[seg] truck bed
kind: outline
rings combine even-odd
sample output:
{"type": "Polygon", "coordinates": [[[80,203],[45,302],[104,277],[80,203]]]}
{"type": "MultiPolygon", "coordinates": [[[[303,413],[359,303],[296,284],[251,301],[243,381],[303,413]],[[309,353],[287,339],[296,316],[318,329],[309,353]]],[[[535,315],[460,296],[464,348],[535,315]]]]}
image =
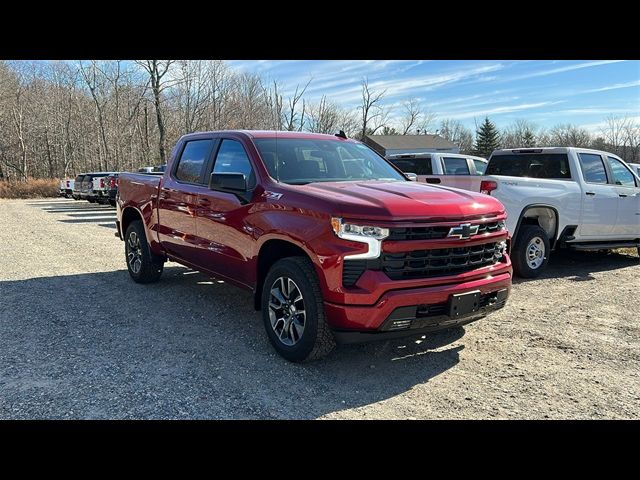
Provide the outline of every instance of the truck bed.
{"type": "MultiPolygon", "coordinates": [[[[116,201],[118,208],[122,208],[123,205],[132,206],[138,209],[141,213],[145,222],[146,228],[154,228],[158,221],[157,208],[157,204],[159,187],[162,176],[139,173],[124,172],[119,174],[118,183],[118,194],[119,200],[116,201]]],[[[148,231],[150,241],[154,240],[153,235],[148,231]]],[[[121,232],[119,228],[117,232],[123,234],[126,232],[121,232]]]]}

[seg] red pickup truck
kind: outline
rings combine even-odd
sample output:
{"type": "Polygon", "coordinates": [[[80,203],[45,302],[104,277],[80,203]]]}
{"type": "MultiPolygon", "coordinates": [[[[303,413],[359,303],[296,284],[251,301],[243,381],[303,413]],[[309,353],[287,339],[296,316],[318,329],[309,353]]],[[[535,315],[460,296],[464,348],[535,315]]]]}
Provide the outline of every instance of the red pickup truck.
{"type": "Polygon", "coordinates": [[[506,215],[502,204],[490,196],[409,181],[402,172],[361,142],[346,138],[342,132],[336,135],[265,131],[220,131],[189,134],[179,138],[163,176],[131,173],[120,174],[117,204],[117,234],[125,243],[126,262],[132,279],[142,284],[159,280],[165,260],[172,260],[254,292],[255,308],[261,310],[267,334],[275,349],[289,361],[316,359],[328,353],[336,343],[398,337],[470,323],[505,305],[511,287],[512,268],[508,253],[509,238],[505,226],[506,215]]]}

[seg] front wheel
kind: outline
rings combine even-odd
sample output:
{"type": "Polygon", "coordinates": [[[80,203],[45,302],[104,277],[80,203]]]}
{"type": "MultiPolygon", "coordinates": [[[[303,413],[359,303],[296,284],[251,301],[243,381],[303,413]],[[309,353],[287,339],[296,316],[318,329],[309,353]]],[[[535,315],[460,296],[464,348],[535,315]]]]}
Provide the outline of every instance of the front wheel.
{"type": "Polygon", "coordinates": [[[136,283],[152,283],[158,281],[163,271],[164,259],[151,251],[146,238],[146,234],[143,226],[140,220],[132,221],[128,227],[125,234],[125,252],[127,265],[130,276],[136,283]]]}
{"type": "Polygon", "coordinates": [[[539,225],[523,225],[518,233],[512,253],[512,258],[514,270],[517,275],[524,278],[533,278],[538,277],[547,265],[550,248],[550,241],[545,231],[539,225]]]}
{"type": "Polygon", "coordinates": [[[311,262],[305,257],[290,257],[279,260],[271,267],[264,282],[261,300],[263,320],[269,339],[278,353],[287,360],[295,362],[314,360],[327,355],[335,346],[335,339],[326,321],[322,294],[316,272],[311,262]]]}

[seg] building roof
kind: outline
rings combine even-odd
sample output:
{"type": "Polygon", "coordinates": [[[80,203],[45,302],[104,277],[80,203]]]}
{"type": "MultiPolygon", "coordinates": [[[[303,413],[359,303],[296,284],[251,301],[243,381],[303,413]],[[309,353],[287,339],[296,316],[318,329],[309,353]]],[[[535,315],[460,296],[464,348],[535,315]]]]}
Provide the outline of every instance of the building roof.
{"type": "Polygon", "coordinates": [[[394,149],[418,149],[423,148],[448,149],[457,148],[458,146],[438,135],[429,134],[423,135],[366,135],[367,140],[376,144],[385,150],[394,149]]]}

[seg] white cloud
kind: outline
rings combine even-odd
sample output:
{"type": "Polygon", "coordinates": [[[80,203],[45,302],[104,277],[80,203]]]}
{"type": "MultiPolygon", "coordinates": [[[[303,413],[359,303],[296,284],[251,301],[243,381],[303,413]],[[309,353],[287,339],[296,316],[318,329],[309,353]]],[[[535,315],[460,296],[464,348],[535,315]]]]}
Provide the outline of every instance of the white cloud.
{"type": "Polygon", "coordinates": [[[563,103],[562,99],[561,101],[549,101],[525,104],[512,105],[481,110],[452,113],[444,113],[440,116],[444,118],[465,119],[481,116],[487,116],[501,114],[510,113],[544,107],[556,104],[563,103]]]}
{"type": "Polygon", "coordinates": [[[636,87],[640,86],[640,80],[635,81],[623,83],[619,83],[607,86],[582,91],[581,93],[589,93],[600,92],[619,89],[626,88],[636,87]]]}
{"type": "Polygon", "coordinates": [[[510,81],[519,80],[538,77],[551,75],[579,69],[588,68],[603,65],[622,62],[624,60],[605,60],[603,61],[593,61],[576,64],[545,70],[532,72],[517,76],[502,79],[502,81],[510,81]]]}

